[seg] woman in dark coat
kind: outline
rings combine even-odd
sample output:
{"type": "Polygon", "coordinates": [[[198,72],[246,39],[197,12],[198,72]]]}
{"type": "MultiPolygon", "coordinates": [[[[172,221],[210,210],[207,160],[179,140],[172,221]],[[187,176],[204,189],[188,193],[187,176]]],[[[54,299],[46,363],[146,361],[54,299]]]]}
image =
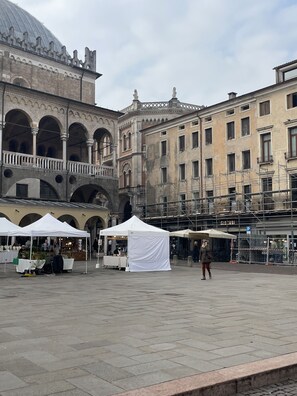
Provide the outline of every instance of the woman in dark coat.
{"type": "Polygon", "coordinates": [[[201,280],[206,280],[205,274],[206,276],[206,270],[207,270],[209,277],[210,280],[212,277],[210,269],[210,265],[212,258],[211,252],[210,252],[207,239],[206,241],[205,239],[202,243],[199,256],[199,261],[201,261],[202,265],[202,274],[203,276],[201,280]]]}

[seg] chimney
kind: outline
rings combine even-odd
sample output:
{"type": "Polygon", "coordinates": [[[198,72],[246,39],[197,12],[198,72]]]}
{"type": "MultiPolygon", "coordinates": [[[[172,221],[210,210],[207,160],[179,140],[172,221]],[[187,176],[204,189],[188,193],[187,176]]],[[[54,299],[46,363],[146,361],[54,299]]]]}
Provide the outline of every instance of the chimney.
{"type": "Polygon", "coordinates": [[[236,98],[237,93],[235,92],[230,92],[229,94],[228,92],[229,100],[236,98]]]}

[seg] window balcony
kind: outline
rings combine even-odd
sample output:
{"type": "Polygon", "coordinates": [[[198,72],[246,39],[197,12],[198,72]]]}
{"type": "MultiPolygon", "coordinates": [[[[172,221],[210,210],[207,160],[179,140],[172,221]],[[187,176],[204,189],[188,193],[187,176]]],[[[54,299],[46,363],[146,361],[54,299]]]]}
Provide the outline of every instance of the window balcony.
{"type": "Polygon", "coordinates": [[[285,152],[284,155],[285,159],[288,161],[292,160],[297,159],[297,154],[290,152],[285,152]]]}
{"type": "Polygon", "coordinates": [[[271,155],[267,156],[257,157],[257,164],[261,165],[264,164],[272,164],[273,162],[273,155],[271,155]]]}

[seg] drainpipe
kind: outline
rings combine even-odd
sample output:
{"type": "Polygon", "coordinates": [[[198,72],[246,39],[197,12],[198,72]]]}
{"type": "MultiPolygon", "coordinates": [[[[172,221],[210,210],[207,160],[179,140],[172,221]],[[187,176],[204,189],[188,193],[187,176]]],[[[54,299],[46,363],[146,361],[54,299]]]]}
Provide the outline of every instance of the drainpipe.
{"type": "Polygon", "coordinates": [[[203,184],[203,171],[202,156],[203,152],[202,147],[202,120],[198,113],[197,112],[197,116],[199,124],[199,139],[200,147],[199,145],[200,151],[200,199],[203,199],[204,195],[203,184]]]}

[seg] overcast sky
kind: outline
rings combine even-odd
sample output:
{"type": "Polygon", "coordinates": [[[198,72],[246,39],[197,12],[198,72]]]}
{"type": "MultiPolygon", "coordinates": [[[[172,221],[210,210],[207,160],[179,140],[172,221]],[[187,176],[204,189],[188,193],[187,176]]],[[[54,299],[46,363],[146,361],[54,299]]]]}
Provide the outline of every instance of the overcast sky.
{"type": "Polygon", "coordinates": [[[233,91],[240,95],[274,83],[274,67],[297,58],[297,31],[296,26],[297,0],[102,0],[18,0],[14,2],[37,18],[64,44],[71,55],[76,48],[80,59],[84,59],[84,48],[88,47],[97,52],[97,72],[104,74],[97,81],[97,91],[96,100],[98,105],[118,111],[132,103],[134,89],[137,89],[140,101],[167,101],[172,97],[172,88],[176,86],[178,99],[183,102],[209,106],[227,99],[227,93],[233,91]]]}

